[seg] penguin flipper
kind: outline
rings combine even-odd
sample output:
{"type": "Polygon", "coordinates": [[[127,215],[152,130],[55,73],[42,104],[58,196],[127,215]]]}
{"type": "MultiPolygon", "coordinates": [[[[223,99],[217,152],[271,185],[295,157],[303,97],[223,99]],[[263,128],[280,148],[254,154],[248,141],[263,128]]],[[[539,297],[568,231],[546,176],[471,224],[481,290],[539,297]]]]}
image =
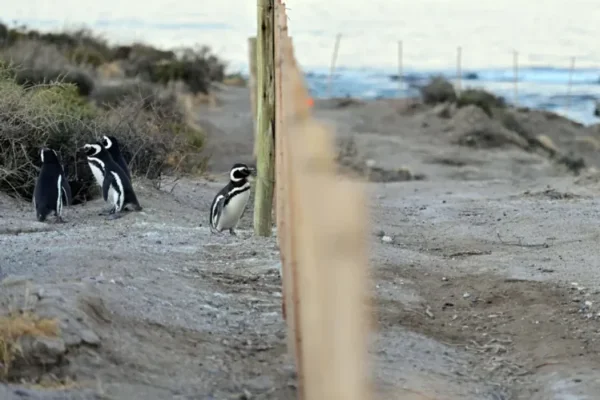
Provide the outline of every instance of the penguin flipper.
{"type": "Polygon", "coordinates": [[[68,206],[72,205],[72,194],[70,185],[65,175],[63,173],[62,180],[62,193],[63,193],[65,197],[65,201],[68,206]]]}
{"type": "Polygon", "coordinates": [[[220,217],[227,199],[227,196],[220,195],[216,200],[216,202],[213,207],[211,221],[212,219],[212,226],[217,227],[219,222],[220,217]]]}
{"type": "Polygon", "coordinates": [[[108,201],[108,198],[109,190],[114,179],[114,178],[111,173],[107,173],[104,177],[102,191],[104,201],[108,201]]]}

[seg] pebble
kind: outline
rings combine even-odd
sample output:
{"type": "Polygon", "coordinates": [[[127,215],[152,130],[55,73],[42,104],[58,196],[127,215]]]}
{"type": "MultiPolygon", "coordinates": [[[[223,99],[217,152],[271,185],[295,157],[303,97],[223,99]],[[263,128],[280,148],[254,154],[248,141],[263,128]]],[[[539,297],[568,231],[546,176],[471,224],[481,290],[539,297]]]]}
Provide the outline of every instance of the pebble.
{"type": "Polygon", "coordinates": [[[389,236],[386,235],[381,238],[382,242],[386,243],[390,243],[394,240],[389,236]]]}

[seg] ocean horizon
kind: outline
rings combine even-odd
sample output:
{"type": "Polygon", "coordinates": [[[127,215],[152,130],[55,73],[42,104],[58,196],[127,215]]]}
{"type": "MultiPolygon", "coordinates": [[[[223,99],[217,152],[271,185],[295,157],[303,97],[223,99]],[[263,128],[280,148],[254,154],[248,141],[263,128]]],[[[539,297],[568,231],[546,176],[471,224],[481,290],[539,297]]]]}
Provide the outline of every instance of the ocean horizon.
{"type": "MultiPolygon", "coordinates": [[[[290,34],[294,37],[296,56],[305,73],[313,97],[327,97],[327,81],[336,35],[342,34],[331,95],[365,98],[417,96],[417,86],[430,76],[440,74],[456,80],[457,46],[462,48],[462,87],[480,87],[502,96],[510,103],[515,103],[513,55],[515,50],[519,54],[518,105],[553,111],[586,124],[600,122],[593,114],[596,99],[600,97],[600,54],[596,42],[600,34],[600,6],[588,0],[549,0],[541,7],[510,0],[492,2],[488,0],[426,0],[416,3],[386,0],[330,0],[326,2],[315,0],[287,1],[290,34]],[[403,86],[393,76],[398,74],[398,40],[403,41],[403,86]],[[575,70],[570,70],[571,58],[575,56],[575,70]]],[[[144,42],[162,48],[199,45],[207,45],[228,63],[228,72],[248,74],[247,38],[256,34],[256,2],[247,0],[205,1],[201,6],[188,0],[173,2],[153,0],[123,2],[115,0],[86,4],[73,0],[23,0],[5,5],[0,18],[1,22],[12,25],[14,21],[42,31],[88,28],[114,43],[144,42]]]]}

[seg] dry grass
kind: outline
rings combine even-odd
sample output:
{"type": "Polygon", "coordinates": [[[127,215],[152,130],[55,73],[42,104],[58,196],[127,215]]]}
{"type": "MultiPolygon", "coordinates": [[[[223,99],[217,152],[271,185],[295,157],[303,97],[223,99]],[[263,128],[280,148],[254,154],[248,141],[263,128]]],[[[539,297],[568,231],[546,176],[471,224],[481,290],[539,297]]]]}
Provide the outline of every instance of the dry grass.
{"type": "Polygon", "coordinates": [[[0,317],[0,381],[6,380],[9,374],[12,364],[21,352],[20,339],[25,336],[40,337],[56,337],[60,333],[57,320],[44,319],[28,312],[0,317]]]}
{"type": "Polygon", "coordinates": [[[31,199],[40,164],[39,151],[44,145],[59,151],[72,187],[75,203],[97,196],[92,174],[86,162],[77,152],[77,148],[106,134],[116,136],[122,144],[122,150],[133,174],[155,180],[164,172],[186,172],[204,164],[197,157],[204,144],[204,133],[190,124],[189,108],[184,106],[176,96],[153,96],[139,91],[123,96],[115,96],[102,107],[96,107],[80,96],[73,85],[57,83],[24,88],[16,83],[10,71],[0,69],[0,190],[13,196],[31,199]],[[172,158],[178,159],[176,165],[168,164],[172,158]]]}

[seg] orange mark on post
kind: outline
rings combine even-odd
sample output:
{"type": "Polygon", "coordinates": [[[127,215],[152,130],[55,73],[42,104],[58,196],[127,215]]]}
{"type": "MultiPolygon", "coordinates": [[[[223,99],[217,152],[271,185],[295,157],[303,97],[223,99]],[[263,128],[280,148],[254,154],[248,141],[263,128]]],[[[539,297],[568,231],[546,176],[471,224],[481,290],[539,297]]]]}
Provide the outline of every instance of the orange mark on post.
{"type": "Polygon", "coordinates": [[[314,99],[311,97],[310,97],[307,99],[307,103],[309,107],[313,107],[314,105],[314,99]]]}

